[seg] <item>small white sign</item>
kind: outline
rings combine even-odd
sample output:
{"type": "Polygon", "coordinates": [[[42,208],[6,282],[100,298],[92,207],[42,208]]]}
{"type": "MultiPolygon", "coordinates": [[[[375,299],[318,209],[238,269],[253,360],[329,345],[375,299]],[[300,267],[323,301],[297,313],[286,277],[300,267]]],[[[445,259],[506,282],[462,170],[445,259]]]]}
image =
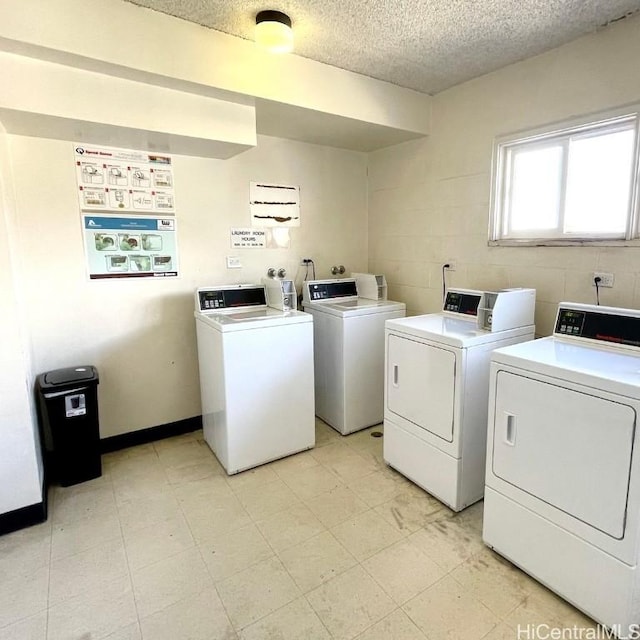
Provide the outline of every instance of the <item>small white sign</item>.
{"type": "Polygon", "coordinates": [[[264,229],[244,228],[231,228],[230,234],[231,240],[231,248],[266,248],[266,232],[264,229]]]}

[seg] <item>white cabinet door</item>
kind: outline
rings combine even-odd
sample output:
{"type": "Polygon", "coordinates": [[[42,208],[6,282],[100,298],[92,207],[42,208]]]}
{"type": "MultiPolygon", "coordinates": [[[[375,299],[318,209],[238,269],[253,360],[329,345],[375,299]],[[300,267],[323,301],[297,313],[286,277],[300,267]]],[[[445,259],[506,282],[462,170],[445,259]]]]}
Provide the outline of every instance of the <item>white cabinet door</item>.
{"type": "Polygon", "coordinates": [[[454,397],[456,358],[453,352],[392,334],[388,337],[387,350],[387,383],[386,396],[388,409],[392,412],[443,439],[449,442],[453,442],[454,397]]]}
{"type": "Polygon", "coordinates": [[[497,373],[492,470],[496,476],[601,531],[616,538],[623,538],[636,415],[633,408],[615,401],[594,396],[590,389],[583,393],[503,371],[497,373]]]}

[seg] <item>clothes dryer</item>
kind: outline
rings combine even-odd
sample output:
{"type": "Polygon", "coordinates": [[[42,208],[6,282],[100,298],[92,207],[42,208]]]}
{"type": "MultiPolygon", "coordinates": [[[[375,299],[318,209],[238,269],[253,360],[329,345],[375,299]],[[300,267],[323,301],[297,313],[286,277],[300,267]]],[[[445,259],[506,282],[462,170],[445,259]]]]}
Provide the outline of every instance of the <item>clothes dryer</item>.
{"type": "Polygon", "coordinates": [[[457,512],[481,499],[484,491],[489,368],[491,352],[496,348],[534,339],[534,324],[535,289],[521,289],[487,294],[483,291],[448,289],[441,313],[388,321],[386,325],[386,366],[384,408],[384,459],[391,466],[457,512]],[[478,315],[485,316],[485,322],[503,328],[495,331],[478,328],[478,315]],[[493,318],[486,311],[487,299],[495,303],[493,318]],[[502,317],[497,314],[500,307],[506,311],[502,317]],[[508,325],[502,318],[511,318],[508,325]]]}
{"type": "Polygon", "coordinates": [[[640,413],[640,311],[570,303],[560,303],[553,336],[492,352],[487,460],[483,534],[485,543],[600,623],[615,630],[619,638],[640,636],[640,469],[637,421],[640,413]]]}
{"type": "Polygon", "coordinates": [[[196,323],[204,438],[229,475],[313,447],[315,443],[314,393],[313,388],[313,317],[303,312],[276,310],[267,306],[265,285],[231,285],[197,289],[196,295],[196,323]]]}
{"type": "Polygon", "coordinates": [[[383,419],[384,364],[384,328],[386,320],[405,316],[406,308],[404,303],[385,300],[376,300],[359,297],[355,277],[342,279],[308,281],[303,284],[303,309],[312,315],[314,320],[315,414],[344,435],[381,423],[383,419]]]}

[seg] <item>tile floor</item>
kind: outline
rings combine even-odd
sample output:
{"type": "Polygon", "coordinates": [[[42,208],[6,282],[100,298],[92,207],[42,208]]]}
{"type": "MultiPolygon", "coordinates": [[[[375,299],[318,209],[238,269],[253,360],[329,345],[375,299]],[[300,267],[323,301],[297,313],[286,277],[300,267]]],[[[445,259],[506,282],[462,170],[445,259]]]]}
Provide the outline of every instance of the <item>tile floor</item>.
{"type": "Polygon", "coordinates": [[[371,437],[372,428],[344,438],[318,420],[316,449],[228,478],[198,432],[105,455],[102,478],[66,489],[53,488],[48,522],[0,538],[0,640],[318,640],[322,639],[397,640],[516,640],[518,625],[542,623],[560,627],[593,627],[593,623],[481,544],[481,503],[457,515],[383,464],[382,439],[371,437]]]}

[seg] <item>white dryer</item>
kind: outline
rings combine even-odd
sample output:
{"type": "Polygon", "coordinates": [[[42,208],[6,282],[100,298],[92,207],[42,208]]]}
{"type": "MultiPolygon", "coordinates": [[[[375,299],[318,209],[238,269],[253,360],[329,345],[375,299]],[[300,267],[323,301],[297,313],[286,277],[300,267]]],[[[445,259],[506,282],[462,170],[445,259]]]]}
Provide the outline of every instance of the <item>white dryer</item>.
{"type": "Polygon", "coordinates": [[[384,362],[384,328],[386,320],[405,316],[406,308],[404,303],[385,300],[376,300],[359,297],[355,278],[308,281],[303,284],[303,309],[312,315],[314,320],[315,414],[344,435],[381,423],[383,419],[384,362]]]}
{"type": "Polygon", "coordinates": [[[486,294],[482,291],[448,289],[442,313],[411,317],[386,322],[386,366],[384,408],[384,459],[391,466],[457,512],[482,498],[484,489],[489,369],[491,352],[496,348],[534,339],[534,325],[535,289],[525,289],[486,294]],[[504,327],[503,316],[516,326],[493,331],[478,328],[478,314],[484,317],[487,324],[504,327]],[[502,316],[488,314],[486,304],[488,299],[495,301],[497,296],[500,301],[494,309],[504,308],[509,312],[502,316]]]}
{"type": "Polygon", "coordinates": [[[302,312],[277,310],[267,307],[265,285],[231,285],[197,289],[196,295],[196,323],[204,438],[229,475],[313,447],[315,443],[314,393],[313,388],[313,317],[302,312]]]}
{"type": "Polygon", "coordinates": [[[637,637],[640,633],[640,466],[637,422],[640,411],[640,311],[561,302],[557,314],[554,334],[550,337],[495,351],[491,368],[488,446],[483,538],[488,545],[600,623],[615,630],[618,637],[637,637]]]}

